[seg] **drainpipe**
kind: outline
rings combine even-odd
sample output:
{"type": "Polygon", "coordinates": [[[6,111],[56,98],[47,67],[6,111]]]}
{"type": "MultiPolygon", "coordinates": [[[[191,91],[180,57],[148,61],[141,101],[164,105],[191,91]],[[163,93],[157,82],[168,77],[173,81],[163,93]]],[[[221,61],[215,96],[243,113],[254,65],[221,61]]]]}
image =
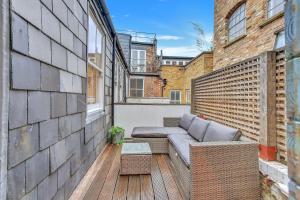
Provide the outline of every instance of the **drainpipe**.
{"type": "Polygon", "coordinates": [[[115,75],[116,58],[116,46],[117,36],[115,33],[113,36],[113,44],[112,61],[112,81],[111,79],[112,83],[112,95],[111,93],[112,98],[111,113],[112,117],[111,122],[112,120],[112,126],[114,126],[114,107],[115,91],[115,79],[114,81],[115,75]]]}

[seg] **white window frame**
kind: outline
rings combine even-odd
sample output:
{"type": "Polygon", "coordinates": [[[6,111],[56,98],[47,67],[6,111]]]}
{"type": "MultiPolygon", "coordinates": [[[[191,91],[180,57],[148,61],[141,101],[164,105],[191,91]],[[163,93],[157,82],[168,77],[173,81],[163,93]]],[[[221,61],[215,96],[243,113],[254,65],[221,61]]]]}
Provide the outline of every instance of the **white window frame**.
{"type": "MultiPolygon", "coordinates": [[[[130,97],[135,98],[144,98],[145,88],[145,79],[144,78],[136,77],[131,77],[129,80],[129,93],[130,97]],[[143,90],[142,88],[143,93],[142,97],[132,96],[131,91],[131,79],[138,79],[143,80],[143,90]]],[[[135,88],[135,90],[141,90],[136,88],[135,88]]]]}
{"type": "Polygon", "coordinates": [[[173,104],[181,104],[181,91],[179,90],[170,90],[170,103],[173,104]],[[175,96],[176,98],[176,93],[179,92],[179,100],[173,100],[171,99],[172,93],[173,92],[175,92],[175,96]]]}
{"type": "Polygon", "coordinates": [[[133,72],[146,72],[147,58],[147,54],[146,50],[132,49],[131,52],[131,67],[133,72]],[[137,54],[137,66],[135,66],[133,65],[134,57],[133,59],[133,54],[136,50],[137,54]],[[145,59],[141,59],[141,53],[143,52],[145,56],[145,59]],[[137,70],[133,70],[133,68],[137,68],[137,70]]]}
{"type": "Polygon", "coordinates": [[[186,103],[189,104],[191,103],[191,92],[188,88],[186,91],[186,103]]]}
{"type": "Polygon", "coordinates": [[[237,38],[246,34],[246,3],[244,3],[238,7],[232,14],[229,18],[228,23],[228,38],[229,42],[234,40],[237,38]],[[240,26],[242,27],[239,27],[240,26]]]}
{"type": "Polygon", "coordinates": [[[276,5],[274,4],[278,2],[277,1],[278,0],[268,0],[267,5],[267,17],[268,19],[273,17],[279,14],[284,12],[285,0],[280,0],[278,1],[280,3],[276,4],[276,5]]]}
{"type": "MultiPolygon", "coordinates": [[[[100,73],[100,77],[99,84],[98,89],[99,87],[98,96],[99,97],[95,97],[100,101],[98,103],[92,104],[87,104],[87,113],[86,122],[87,124],[96,119],[100,117],[105,111],[105,97],[104,93],[105,87],[105,79],[104,81],[105,75],[104,77],[105,71],[105,63],[106,55],[105,57],[106,51],[106,36],[103,27],[98,23],[97,18],[90,9],[89,11],[88,20],[93,19],[96,26],[97,30],[99,30],[102,35],[101,53],[102,55],[102,64],[101,64],[103,68],[100,68],[96,65],[88,58],[88,65],[90,65],[100,73]]],[[[87,86],[88,88],[88,84],[87,82],[87,86]]],[[[88,98],[88,96],[85,97],[88,98]]],[[[89,32],[89,27],[88,30],[89,32]]]]}

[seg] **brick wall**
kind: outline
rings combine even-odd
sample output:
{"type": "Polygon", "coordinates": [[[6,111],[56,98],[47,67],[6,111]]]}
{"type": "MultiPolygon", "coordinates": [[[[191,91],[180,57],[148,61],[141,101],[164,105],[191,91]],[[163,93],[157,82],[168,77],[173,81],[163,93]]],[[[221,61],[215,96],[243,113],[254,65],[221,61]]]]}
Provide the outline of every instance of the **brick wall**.
{"type": "Polygon", "coordinates": [[[170,97],[170,91],[173,90],[177,90],[181,91],[181,103],[183,103],[185,102],[184,89],[184,68],[179,66],[175,66],[169,65],[167,66],[161,66],[161,78],[167,80],[167,84],[166,85],[163,89],[163,97],[171,98],[170,97]]]}
{"type": "Polygon", "coordinates": [[[88,4],[87,0],[11,0],[11,38],[12,42],[11,57],[11,82],[9,108],[9,116],[7,198],[12,199],[26,198],[31,199],[67,199],[102,149],[107,141],[106,134],[111,122],[111,96],[112,40],[110,36],[106,31],[105,102],[105,113],[98,117],[91,119],[86,125],[86,67],[88,4]]]}
{"type": "Polygon", "coordinates": [[[205,52],[207,53],[203,53],[198,56],[188,64],[187,65],[182,67],[178,66],[175,66],[165,65],[161,67],[161,78],[163,79],[167,79],[167,84],[165,88],[164,86],[163,93],[163,97],[171,98],[170,97],[170,90],[180,90],[181,92],[181,102],[182,104],[186,104],[186,91],[191,89],[191,80],[195,78],[211,72],[213,67],[213,53],[209,53],[205,52]]]}
{"type": "Polygon", "coordinates": [[[157,76],[146,76],[144,79],[144,97],[161,97],[162,93],[162,80],[157,76]]]}
{"type": "Polygon", "coordinates": [[[256,0],[246,1],[246,36],[241,39],[236,41],[231,44],[228,42],[227,17],[229,13],[233,11],[233,8],[239,3],[244,1],[242,0],[233,0],[227,1],[219,0],[215,0],[214,25],[215,32],[214,37],[214,70],[230,65],[251,57],[258,55],[264,51],[273,50],[276,36],[275,33],[283,29],[284,27],[284,21],[282,14],[271,19],[272,20],[267,20],[267,0],[256,0]]]}
{"type": "Polygon", "coordinates": [[[205,53],[203,54],[202,54],[198,57],[190,62],[190,63],[186,65],[185,70],[184,77],[185,75],[184,85],[184,89],[186,90],[190,90],[191,88],[191,80],[198,77],[208,73],[212,71],[213,69],[213,54],[211,53],[205,53]]]}

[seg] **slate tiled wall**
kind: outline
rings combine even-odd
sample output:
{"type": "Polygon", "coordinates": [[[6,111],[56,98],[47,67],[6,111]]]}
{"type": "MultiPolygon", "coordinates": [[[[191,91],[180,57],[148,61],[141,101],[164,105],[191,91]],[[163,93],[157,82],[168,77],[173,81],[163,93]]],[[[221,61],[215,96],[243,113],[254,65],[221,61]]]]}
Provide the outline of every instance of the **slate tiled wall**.
{"type": "Polygon", "coordinates": [[[286,55],[287,60],[286,71],[286,103],[287,125],[287,141],[288,163],[289,189],[289,200],[295,200],[300,199],[300,150],[300,108],[299,104],[300,100],[300,36],[300,0],[288,0],[285,10],[285,23],[286,55]]]}
{"type": "Polygon", "coordinates": [[[88,6],[88,0],[11,0],[11,39],[12,43],[11,58],[9,117],[7,199],[67,199],[103,148],[107,141],[106,134],[111,122],[110,111],[111,107],[112,41],[110,35],[106,34],[105,101],[105,113],[86,124],[86,78],[88,6]]]}

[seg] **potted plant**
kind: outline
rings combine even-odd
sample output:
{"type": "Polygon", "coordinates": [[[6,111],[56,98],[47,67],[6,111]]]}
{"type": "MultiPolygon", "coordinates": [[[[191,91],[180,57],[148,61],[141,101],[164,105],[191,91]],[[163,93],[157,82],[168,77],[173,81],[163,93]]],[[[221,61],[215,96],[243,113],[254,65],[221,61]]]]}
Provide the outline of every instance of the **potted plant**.
{"type": "Polygon", "coordinates": [[[112,143],[115,144],[120,144],[124,143],[124,134],[125,130],[123,128],[116,126],[114,126],[110,128],[109,131],[110,136],[111,134],[112,143]]]}

